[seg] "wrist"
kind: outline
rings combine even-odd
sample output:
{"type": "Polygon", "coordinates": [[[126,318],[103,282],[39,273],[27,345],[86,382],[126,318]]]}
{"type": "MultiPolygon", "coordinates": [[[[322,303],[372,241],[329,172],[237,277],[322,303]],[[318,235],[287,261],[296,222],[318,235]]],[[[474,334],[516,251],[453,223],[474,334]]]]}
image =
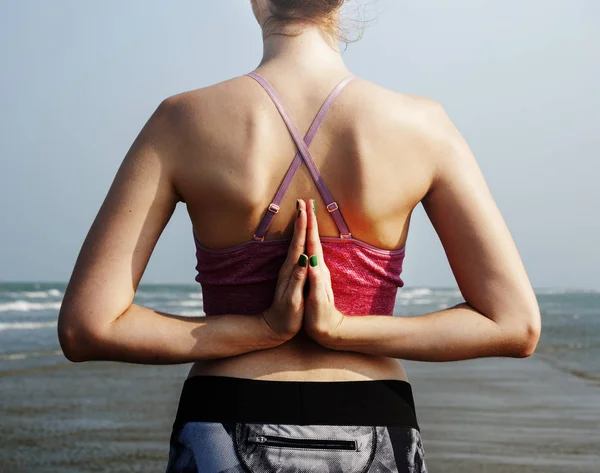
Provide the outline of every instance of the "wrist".
{"type": "Polygon", "coordinates": [[[350,317],[347,316],[336,310],[335,324],[332,324],[326,327],[321,327],[314,331],[315,333],[314,337],[318,343],[325,347],[333,350],[340,349],[342,340],[344,340],[344,330],[348,325],[347,321],[350,317]]]}
{"type": "Polygon", "coordinates": [[[257,315],[262,333],[262,337],[267,340],[271,347],[274,347],[282,344],[293,338],[295,334],[283,334],[279,333],[269,324],[267,315],[266,317],[266,311],[257,315]]]}

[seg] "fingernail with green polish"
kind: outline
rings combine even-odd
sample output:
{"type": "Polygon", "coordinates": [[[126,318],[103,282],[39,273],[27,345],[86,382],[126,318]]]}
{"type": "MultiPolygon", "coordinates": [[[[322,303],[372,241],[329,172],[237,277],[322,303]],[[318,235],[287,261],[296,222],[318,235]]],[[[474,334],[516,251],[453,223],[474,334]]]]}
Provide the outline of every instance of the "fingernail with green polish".
{"type": "Polygon", "coordinates": [[[310,263],[311,267],[316,267],[318,263],[316,255],[312,255],[310,258],[310,263]]]}
{"type": "Polygon", "coordinates": [[[316,203],[314,199],[312,200],[313,206],[313,211],[316,216],[316,203]]]}
{"type": "Polygon", "coordinates": [[[308,259],[309,258],[305,255],[303,254],[299,256],[298,265],[301,267],[306,267],[308,259]]]}

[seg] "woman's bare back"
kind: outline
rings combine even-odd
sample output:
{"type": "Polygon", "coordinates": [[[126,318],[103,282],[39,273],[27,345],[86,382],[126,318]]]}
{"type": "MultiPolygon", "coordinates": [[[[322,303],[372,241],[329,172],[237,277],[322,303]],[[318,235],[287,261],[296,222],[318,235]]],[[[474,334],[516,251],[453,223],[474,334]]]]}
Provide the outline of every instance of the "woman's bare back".
{"type": "MultiPolygon", "coordinates": [[[[177,152],[174,185],[186,205],[197,239],[206,247],[223,248],[250,240],[297,150],[281,117],[264,91],[249,77],[244,76],[172,97],[186,137],[177,152]]],[[[355,238],[385,249],[402,248],[406,242],[411,212],[429,190],[433,168],[426,154],[428,145],[424,132],[424,108],[431,106],[428,99],[394,93],[358,78],[347,86],[329,112],[310,148],[324,181],[344,212],[344,217],[355,238]]],[[[316,343],[302,333],[278,347],[215,360],[204,360],[195,364],[190,375],[205,374],[276,380],[322,380],[407,379],[399,360],[371,355],[330,350],[316,343]]],[[[342,77],[329,76],[310,81],[271,74],[268,78],[281,97],[302,135],[306,132],[325,97],[342,77]]],[[[316,200],[321,236],[338,236],[338,232],[306,167],[302,166],[293,180],[267,233],[266,240],[291,236],[297,198],[316,200]]]]}

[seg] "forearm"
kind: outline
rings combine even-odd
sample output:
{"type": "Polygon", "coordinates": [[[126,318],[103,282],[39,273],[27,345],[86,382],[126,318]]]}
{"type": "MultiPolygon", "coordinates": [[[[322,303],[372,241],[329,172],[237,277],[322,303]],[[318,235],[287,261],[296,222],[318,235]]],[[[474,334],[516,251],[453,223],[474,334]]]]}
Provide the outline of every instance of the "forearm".
{"type": "Polygon", "coordinates": [[[80,340],[73,340],[77,335],[73,337],[65,336],[65,343],[61,342],[66,355],[74,361],[106,360],[146,364],[175,364],[193,362],[199,360],[225,358],[253,351],[274,347],[284,342],[274,336],[261,315],[223,315],[207,317],[184,317],[158,312],[132,303],[129,309],[107,327],[94,334],[80,334],[80,340]],[[67,353],[69,344],[71,356],[67,353]]]}
{"type": "Polygon", "coordinates": [[[517,357],[529,356],[535,347],[537,340],[534,334],[528,333],[527,325],[509,327],[498,323],[478,312],[467,304],[463,303],[451,308],[421,316],[409,317],[369,316],[345,316],[335,333],[324,336],[321,343],[331,349],[364,353],[408,360],[427,361],[453,361],[494,356],[517,357]]]}

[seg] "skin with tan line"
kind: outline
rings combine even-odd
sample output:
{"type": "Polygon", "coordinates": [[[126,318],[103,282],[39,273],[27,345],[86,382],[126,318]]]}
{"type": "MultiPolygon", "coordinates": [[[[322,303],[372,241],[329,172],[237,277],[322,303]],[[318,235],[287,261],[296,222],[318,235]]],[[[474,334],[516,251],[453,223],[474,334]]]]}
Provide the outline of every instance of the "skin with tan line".
{"type": "MultiPolygon", "coordinates": [[[[185,203],[198,240],[207,247],[222,248],[250,240],[295,154],[295,146],[272,102],[253,79],[243,76],[167,98],[157,108],[129,149],[82,247],[66,292],[59,316],[59,339],[65,355],[72,361],[109,360],[151,364],[193,363],[190,375],[217,375],[270,380],[327,381],[407,378],[400,360],[446,361],[491,356],[526,357],[534,351],[540,334],[540,311],[518,251],[470,149],[440,105],[428,98],[389,91],[358,77],[340,95],[311,146],[312,154],[354,237],[385,249],[397,249],[405,245],[412,211],[421,201],[443,246],[465,302],[454,307],[417,317],[355,316],[342,314],[336,309],[328,271],[318,236],[338,236],[337,229],[304,165],[296,175],[267,234],[266,240],[294,236],[287,259],[281,270],[272,308],[259,315],[233,314],[210,317],[179,317],[132,304],[134,295],[156,243],[179,201],[185,203]],[[316,266],[297,264],[301,255],[316,256],[316,266]],[[302,288],[308,279],[310,291],[304,298],[302,288]],[[312,198],[316,202],[316,216],[312,213],[312,198]]],[[[337,47],[318,25],[305,23],[285,25],[280,33],[292,28],[295,35],[265,34],[263,59],[257,69],[277,90],[303,135],[327,94],[348,72],[337,47]]],[[[261,26],[269,16],[268,0],[255,0],[252,7],[261,26]]]]}

